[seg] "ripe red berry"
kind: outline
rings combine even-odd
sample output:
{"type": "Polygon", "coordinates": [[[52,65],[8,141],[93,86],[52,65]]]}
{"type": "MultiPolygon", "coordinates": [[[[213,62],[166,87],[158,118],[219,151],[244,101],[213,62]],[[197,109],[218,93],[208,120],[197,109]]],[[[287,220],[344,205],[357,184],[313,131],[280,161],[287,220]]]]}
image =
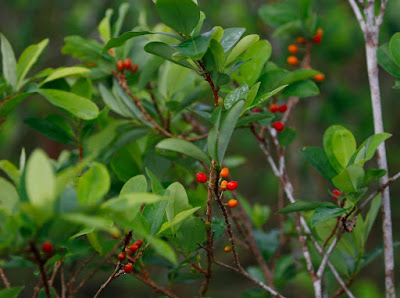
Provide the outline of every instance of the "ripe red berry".
{"type": "Polygon", "coordinates": [[[228,206],[231,208],[233,208],[237,206],[238,202],[237,200],[233,199],[232,199],[228,201],[228,206]]]}
{"type": "Polygon", "coordinates": [[[338,200],[337,197],[334,196],[341,196],[341,194],[339,190],[336,189],[332,191],[332,194],[336,195],[331,197],[333,198],[333,199],[337,201],[338,200]]]}
{"type": "Polygon", "coordinates": [[[124,62],[121,60],[120,59],[117,63],[117,70],[120,72],[122,72],[124,68],[124,62]]]}
{"type": "Polygon", "coordinates": [[[279,105],[279,110],[282,114],[283,113],[287,111],[287,105],[282,105],[280,107],[279,105]]]}
{"type": "Polygon", "coordinates": [[[129,263],[130,264],[126,264],[124,267],[124,269],[125,273],[129,273],[133,271],[133,265],[129,263]]]}
{"type": "Polygon", "coordinates": [[[125,260],[126,256],[124,253],[120,253],[118,256],[118,260],[121,261],[125,260]]]}
{"type": "Polygon", "coordinates": [[[133,64],[130,69],[131,71],[131,73],[135,73],[138,69],[138,64],[133,64]]]}
{"type": "Polygon", "coordinates": [[[126,58],[124,62],[124,68],[129,70],[130,68],[131,70],[132,62],[131,64],[131,60],[130,58],[126,58]]]}
{"type": "Polygon", "coordinates": [[[260,113],[260,109],[256,108],[255,108],[251,111],[254,113],[260,113]]]}
{"type": "Polygon", "coordinates": [[[269,108],[270,112],[274,113],[278,112],[279,108],[276,104],[272,104],[269,108]]]}
{"type": "Polygon", "coordinates": [[[42,246],[42,251],[47,254],[51,254],[53,250],[53,247],[51,242],[47,241],[43,243],[42,246]]]}
{"type": "Polygon", "coordinates": [[[129,250],[134,254],[139,248],[137,244],[135,243],[131,245],[130,244],[129,250]]]}
{"type": "Polygon", "coordinates": [[[238,186],[238,182],[236,181],[230,181],[227,185],[227,189],[231,191],[235,190],[238,186]]]}
{"type": "Polygon", "coordinates": [[[313,38],[313,42],[317,44],[321,43],[322,41],[322,36],[319,35],[315,35],[313,38]]]}
{"type": "Polygon", "coordinates": [[[134,244],[136,244],[138,247],[139,249],[142,245],[143,243],[143,240],[139,239],[135,241],[134,244]]]}
{"type": "Polygon", "coordinates": [[[284,124],[282,122],[278,121],[273,124],[273,128],[277,130],[279,132],[283,131],[285,128],[284,124]]]}
{"type": "Polygon", "coordinates": [[[220,177],[227,178],[229,175],[229,169],[227,168],[223,168],[220,173],[220,177]]]}
{"type": "Polygon", "coordinates": [[[207,175],[206,175],[203,173],[197,173],[196,176],[196,180],[200,183],[205,183],[208,179],[207,175]]]}

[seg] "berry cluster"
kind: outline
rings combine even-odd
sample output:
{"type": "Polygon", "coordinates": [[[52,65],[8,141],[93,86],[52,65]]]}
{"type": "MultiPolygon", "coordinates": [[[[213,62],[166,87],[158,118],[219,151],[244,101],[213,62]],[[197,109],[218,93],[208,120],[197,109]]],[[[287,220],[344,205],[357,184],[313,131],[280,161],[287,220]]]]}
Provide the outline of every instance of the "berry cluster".
{"type": "MultiPolygon", "coordinates": [[[[288,51],[290,55],[287,58],[287,63],[292,66],[294,66],[298,65],[299,61],[299,60],[294,54],[298,53],[299,51],[299,46],[297,44],[303,45],[307,44],[309,41],[304,37],[300,36],[296,38],[296,44],[291,44],[288,47],[288,51]]],[[[312,41],[313,43],[318,44],[322,42],[323,30],[319,27],[316,31],[315,35],[313,36],[312,41]]]]}
{"type": "Polygon", "coordinates": [[[138,64],[132,64],[131,60],[130,58],[126,58],[123,62],[123,60],[119,60],[116,65],[119,72],[123,72],[125,70],[130,70],[131,73],[135,73],[138,69],[138,64]]]}
{"type": "Polygon", "coordinates": [[[143,240],[139,239],[132,244],[127,248],[126,247],[125,251],[120,253],[117,257],[120,262],[122,262],[127,258],[128,258],[128,262],[124,267],[124,269],[125,273],[129,273],[133,271],[133,267],[134,263],[138,260],[142,253],[141,250],[134,258],[135,253],[140,249],[143,244],[143,240]]]}
{"type": "MultiPolygon", "coordinates": [[[[281,105],[279,106],[275,104],[273,104],[269,107],[269,111],[273,113],[279,113],[277,112],[284,113],[288,110],[287,105],[281,105]]],[[[277,121],[273,123],[273,128],[279,132],[283,131],[285,129],[285,125],[280,121],[277,121]]]]}

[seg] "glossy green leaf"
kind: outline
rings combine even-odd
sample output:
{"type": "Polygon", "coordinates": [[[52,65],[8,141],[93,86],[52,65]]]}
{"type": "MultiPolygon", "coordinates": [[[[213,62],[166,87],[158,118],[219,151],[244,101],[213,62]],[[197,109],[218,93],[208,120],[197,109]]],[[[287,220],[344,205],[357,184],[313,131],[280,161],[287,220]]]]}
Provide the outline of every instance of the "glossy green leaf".
{"type": "Polygon", "coordinates": [[[385,141],[392,136],[391,134],[387,133],[380,133],[371,136],[364,141],[353,155],[352,160],[357,164],[361,166],[363,166],[365,162],[366,162],[372,159],[375,154],[378,147],[385,141]]]}
{"type": "Polygon", "coordinates": [[[332,125],[325,131],[323,139],[323,145],[327,156],[330,163],[337,173],[339,173],[345,168],[347,164],[343,166],[339,162],[336,157],[334,153],[334,146],[336,146],[337,145],[333,143],[333,137],[334,135],[337,131],[346,130],[345,128],[339,125],[332,125]]]}
{"type": "Polygon", "coordinates": [[[18,298],[20,293],[24,288],[25,287],[12,287],[8,288],[2,289],[0,291],[0,298],[18,298]]]}
{"type": "Polygon", "coordinates": [[[210,50],[212,54],[214,62],[215,68],[217,71],[222,72],[224,69],[225,59],[225,55],[224,50],[222,46],[219,42],[214,39],[211,39],[210,44],[210,50]]]}
{"type": "Polygon", "coordinates": [[[25,78],[28,73],[32,67],[37,61],[39,57],[43,51],[46,47],[49,41],[48,39],[45,39],[38,44],[32,45],[26,48],[18,59],[17,68],[18,85],[17,89],[21,88],[23,84],[25,78]]]}
{"type": "Polygon", "coordinates": [[[273,120],[275,116],[271,113],[269,112],[266,112],[262,113],[254,113],[250,115],[246,116],[240,117],[236,125],[237,127],[244,126],[251,123],[256,122],[260,120],[265,120],[267,119],[271,121],[273,120]]]}
{"type": "Polygon", "coordinates": [[[95,205],[99,203],[108,192],[111,184],[111,180],[108,172],[106,167],[100,163],[96,163],[78,179],[78,186],[77,190],[79,203],[82,205],[95,205]]]}
{"type": "Polygon", "coordinates": [[[62,78],[70,76],[74,76],[81,75],[88,73],[90,70],[87,68],[75,66],[71,67],[62,67],[55,70],[43,81],[40,83],[40,87],[46,83],[62,78]]]}
{"type": "Polygon", "coordinates": [[[346,168],[353,154],[356,150],[356,141],[353,135],[349,130],[345,129],[341,129],[334,132],[332,136],[332,147],[333,153],[336,159],[342,168],[346,168]]]}
{"type": "Polygon", "coordinates": [[[184,60],[178,61],[174,59],[173,59],[172,55],[177,52],[176,51],[176,50],[167,44],[166,44],[162,42],[149,42],[144,48],[146,52],[159,56],[167,60],[190,69],[194,69],[192,65],[188,62],[184,60]]]}
{"type": "Polygon", "coordinates": [[[270,98],[286,88],[287,86],[288,85],[283,85],[269,92],[263,94],[255,99],[251,105],[247,108],[247,110],[251,109],[262,103],[266,101],[270,98]]]}
{"type": "Polygon", "coordinates": [[[340,190],[350,193],[354,192],[360,189],[362,186],[364,179],[365,173],[363,168],[357,165],[351,165],[345,169],[332,179],[333,184],[340,190]]]}
{"type": "Polygon", "coordinates": [[[236,104],[240,99],[246,99],[249,89],[248,85],[245,82],[244,84],[235,89],[226,95],[224,102],[225,109],[229,110],[232,106],[236,104]]]}
{"type": "Polygon", "coordinates": [[[392,56],[397,65],[399,65],[400,67],[400,32],[398,32],[393,35],[389,43],[389,49],[392,56]]]}
{"type": "Polygon", "coordinates": [[[28,160],[26,167],[25,180],[25,184],[26,190],[29,200],[31,204],[38,207],[42,209],[51,211],[56,197],[56,180],[53,168],[45,152],[40,149],[38,149],[33,152],[28,160]]]}
{"type": "Polygon", "coordinates": [[[223,31],[223,35],[221,41],[220,39],[220,43],[226,53],[227,52],[237,43],[243,34],[246,30],[245,28],[228,28],[223,31]]]}
{"type": "Polygon", "coordinates": [[[69,92],[53,89],[38,89],[37,92],[47,99],[50,103],[62,109],[66,110],[72,114],[77,117],[85,120],[89,120],[93,119],[97,117],[99,112],[98,107],[94,103],[89,100],[85,98],[69,92]]]}
{"type": "Polygon", "coordinates": [[[158,143],[156,146],[157,149],[166,150],[182,153],[190,157],[194,158],[203,162],[207,164],[210,164],[210,160],[208,157],[202,150],[192,143],[189,142],[181,139],[171,138],[167,139],[165,139],[158,143]]]}
{"type": "Polygon", "coordinates": [[[0,33],[1,48],[0,46],[2,57],[2,70],[4,77],[5,81],[14,89],[12,90],[16,90],[17,86],[17,64],[14,52],[9,42],[4,35],[0,33]]]}
{"type": "Polygon", "coordinates": [[[306,81],[302,81],[296,82],[290,85],[282,91],[281,96],[283,98],[287,98],[293,96],[297,97],[302,98],[310,97],[319,95],[320,91],[316,83],[310,80],[304,80],[306,81]]]}
{"type": "Polygon", "coordinates": [[[334,203],[321,202],[301,201],[299,200],[286,206],[282,209],[276,213],[283,214],[296,212],[305,211],[309,211],[314,210],[320,207],[335,207],[334,203]]]}
{"type": "Polygon", "coordinates": [[[218,161],[223,162],[225,154],[227,149],[233,132],[240,115],[242,111],[244,105],[244,101],[240,100],[230,109],[226,115],[222,120],[219,133],[218,144],[217,151],[218,149],[218,161]]]}
{"type": "Polygon", "coordinates": [[[213,32],[214,31],[210,31],[194,37],[193,37],[182,42],[175,46],[175,47],[179,52],[185,56],[194,60],[200,60],[204,55],[207,52],[213,32]]]}
{"type": "Polygon", "coordinates": [[[183,211],[188,209],[189,205],[188,197],[185,189],[182,184],[176,182],[172,184],[166,189],[169,191],[169,195],[168,204],[166,208],[166,213],[168,221],[173,221],[173,220],[177,214],[183,211]]]}
{"type": "Polygon", "coordinates": [[[157,0],[156,5],[157,11],[163,23],[179,32],[184,34],[185,36],[189,36],[198,23],[200,18],[200,11],[197,5],[191,0],[157,0]]]}
{"type": "Polygon", "coordinates": [[[386,43],[379,47],[377,51],[377,58],[380,65],[383,68],[389,73],[394,76],[398,78],[400,78],[400,64],[397,64],[394,59],[390,52],[389,45],[390,44],[386,43]]]}
{"type": "Polygon", "coordinates": [[[233,62],[236,58],[250,47],[260,39],[259,35],[255,34],[250,34],[252,35],[248,35],[243,38],[236,44],[227,57],[225,65],[228,65],[233,62]]]}
{"type": "Polygon", "coordinates": [[[314,227],[319,224],[332,218],[335,218],[343,214],[346,210],[347,209],[336,207],[328,206],[324,206],[316,209],[310,219],[311,226],[314,227]]]}
{"type": "Polygon", "coordinates": [[[200,207],[196,207],[191,209],[183,211],[177,214],[172,221],[167,222],[162,225],[158,233],[159,234],[168,229],[171,228],[175,227],[176,225],[187,219],[198,210],[200,209],[200,207]]]}
{"type": "Polygon", "coordinates": [[[286,127],[283,131],[278,134],[278,139],[280,146],[284,147],[290,145],[295,139],[297,134],[295,130],[290,127],[286,127]]]}
{"type": "Polygon", "coordinates": [[[332,178],[334,178],[337,174],[337,173],[333,168],[331,165],[325,152],[322,148],[316,147],[305,147],[301,149],[301,151],[305,157],[311,164],[327,181],[331,182],[332,178]]]}

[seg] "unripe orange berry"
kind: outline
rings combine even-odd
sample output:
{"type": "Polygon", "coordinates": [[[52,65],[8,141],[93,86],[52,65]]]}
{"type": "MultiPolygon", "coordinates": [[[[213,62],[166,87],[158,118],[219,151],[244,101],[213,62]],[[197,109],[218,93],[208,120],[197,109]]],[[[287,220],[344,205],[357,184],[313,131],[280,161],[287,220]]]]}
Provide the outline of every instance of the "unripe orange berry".
{"type": "Polygon", "coordinates": [[[119,230],[115,230],[117,231],[113,231],[111,234],[112,238],[117,239],[119,239],[121,236],[121,234],[119,230]]]}
{"type": "Polygon", "coordinates": [[[231,249],[231,247],[229,246],[225,246],[224,249],[225,252],[229,252],[231,249]]]}
{"type": "Polygon", "coordinates": [[[305,38],[300,36],[301,37],[297,37],[296,39],[296,42],[300,44],[304,44],[306,42],[305,38]]]}
{"type": "Polygon", "coordinates": [[[97,64],[92,62],[88,62],[87,65],[89,67],[93,67],[97,66],[97,64]]]}
{"type": "Polygon", "coordinates": [[[115,56],[115,53],[113,49],[109,49],[108,52],[110,55],[115,56]]]}
{"type": "Polygon", "coordinates": [[[124,62],[121,60],[120,59],[117,63],[117,70],[120,72],[122,72],[124,68],[124,62]]]}
{"type": "Polygon", "coordinates": [[[227,168],[223,168],[220,173],[220,176],[224,178],[227,178],[229,175],[229,169],[227,168]]]}
{"type": "Polygon", "coordinates": [[[322,37],[324,32],[323,31],[321,28],[318,28],[315,35],[317,36],[321,36],[322,37]]]}
{"type": "Polygon", "coordinates": [[[231,208],[233,208],[237,206],[238,202],[237,200],[233,199],[232,199],[228,201],[228,206],[231,208]]]}
{"type": "Polygon", "coordinates": [[[317,82],[321,82],[325,80],[325,75],[323,74],[318,74],[314,76],[314,80],[317,82]]]}
{"type": "Polygon", "coordinates": [[[294,66],[298,64],[298,62],[299,62],[297,57],[295,56],[291,56],[287,57],[287,63],[290,65],[294,66]]]}
{"type": "Polygon", "coordinates": [[[221,190],[223,190],[223,191],[227,189],[227,184],[229,183],[225,180],[223,180],[220,185],[221,190]]]}
{"type": "Polygon", "coordinates": [[[269,108],[270,112],[274,113],[278,112],[279,108],[276,104],[272,104],[269,108]]]}
{"type": "Polygon", "coordinates": [[[290,54],[291,53],[294,54],[298,52],[299,49],[297,45],[293,44],[292,44],[288,46],[288,50],[290,54]]]}

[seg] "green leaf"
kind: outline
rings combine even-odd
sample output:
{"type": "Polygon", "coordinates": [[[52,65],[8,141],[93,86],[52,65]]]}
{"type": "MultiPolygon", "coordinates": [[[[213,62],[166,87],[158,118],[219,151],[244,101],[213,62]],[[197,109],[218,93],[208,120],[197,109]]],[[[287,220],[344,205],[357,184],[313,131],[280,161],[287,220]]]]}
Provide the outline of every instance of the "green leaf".
{"type": "Polygon", "coordinates": [[[70,145],[74,143],[74,141],[69,134],[68,134],[61,128],[50,121],[46,119],[33,118],[29,118],[24,120],[24,123],[31,127],[32,128],[37,130],[42,134],[50,138],[51,139],[61,143],[70,145]]]}
{"type": "Polygon", "coordinates": [[[325,152],[322,148],[316,147],[304,147],[301,151],[305,157],[311,164],[327,181],[331,182],[332,178],[334,178],[337,174],[337,173],[333,168],[331,165],[325,152]]]}
{"type": "Polygon", "coordinates": [[[17,69],[17,74],[18,80],[17,89],[21,88],[24,82],[24,80],[26,76],[32,67],[36,62],[43,51],[46,47],[49,41],[49,39],[44,39],[44,40],[37,44],[33,45],[30,46],[25,49],[21,55],[18,60],[17,69]]]}
{"type": "Polygon", "coordinates": [[[173,138],[168,138],[170,139],[165,139],[158,143],[156,146],[157,149],[166,150],[168,150],[181,153],[210,165],[210,160],[208,156],[199,148],[195,145],[194,144],[184,140],[173,138]]]}
{"type": "Polygon", "coordinates": [[[353,154],[356,150],[356,143],[355,139],[353,135],[349,130],[345,129],[341,129],[334,132],[332,136],[332,147],[333,153],[337,161],[338,161],[342,168],[346,168],[353,154]]]}
{"type": "Polygon", "coordinates": [[[319,224],[332,218],[335,218],[343,214],[346,210],[346,209],[333,206],[324,206],[316,209],[310,219],[311,227],[314,227],[319,224]]]}
{"type": "Polygon", "coordinates": [[[225,64],[226,65],[228,65],[233,62],[236,58],[250,47],[259,40],[260,36],[256,34],[252,34],[246,36],[240,40],[232,50],[227,57],[225,64]]]}
{"type": "Polygon", "coordinates": [[[19,185],[20,173],[19,169],[13,164],[10,161],[6,160],[0,160],[0,170],[7,174],[7,175],[13,182],[17,187],[19,185]]]}
{"type": "Polygon", "coordinates": [[[77,188],[78,195],[78,200],[81,205],[97,205],[108,192],[110,187],[111,182],[109,174],[106,167],[100,163],[96,163],[78,179],[78,190],[77,188]]]}
{"type": "Polygon", "coordinates": [[[295,202],[288,205],[282,209],[277,212],[279,214],[284,214],[296,212],[314,210],[321,207],[335,207],[334,203],[321,202],[301,201],[299,200],[295,202]]]}
{"type": "Polygon", "coordinates": [[[214,30],[207,32],[189,39],[188,39],[177,45],[175,47],[179,52],[185,56],[194,60],[199,60],[204,56],[208,49],[212,35],[214,32],[214,30]]]}
{"type": "Polygon", "coordinates": [[[387,172],[386,170],[380,169],[367,169],[367,172],[366,170],[365,175],[364,180],[362,185],[363,187],[368,185],[376,181],[377,181],[384,176],[387,172]]]}
{"type": "Polygon", "coordinates": [[[13,96],[6,101],[2,101],[0,107],[0,116],[4,117],[8,115],[19,103],[33,93],[29,92],[25,92],[23,93],[18,94],[14,96],[13,96]]]}
{"type": "Polygon", "coordinates": [[[291,5],[279,2],[279,3],[270,4],[262,6],[259,10],[259,14],[262,20],[268,24],[273,25],[271,26],[277,27],[283,24],[294,20],[299,18],[299,14],[295,7],[291,5]]]}
{"type": "Polygon", "coordinates": [[[265,112],[263,113],[254,113],[250,115],[242,117],[239,118],[236,125],[237,127],[244,126],[250,123],[256,122],[260,120],[265,120],[267,119],[272,121],[272,119],[274,119],[275,115],[269,112],[265,112]]]}
{"type": "Polygon", "coordinates": [[[177,52],[176,51],[176,50],[167,44],[166,44],[162,42],[149,42],[143,49],[147,52],[161,57],[176,64],[183,66],[190,69],[194,69],[194,67],[188,62],[184,60],[177,60],[173,59],[172,55],[177,52]]]}
{"type": "Polygon", "coordinates": [[[392,136],[391,134],[387,133],[380,133],[373,135],[366,139],[360,146],[357,151],[353,155],[352,159],[354,159],[354,163],[356,163],[361,166],[363,166],[365,162],[366,162],[372,159],[375,154],[377,149],[381,144],[382,143],[392,136]],[[362,150],[363,147],[365,147],[365,150],[362,150]],[[355,154],[358,153],[357,155],[355,154]]]}
{"type": "Polygon", "coordinates": [[[112,29],[112,36],[115,37],[120,33],[124,20],[129,10],[129,4],[127,3],[122,3],[119,7],[118,14],[118,18],[114,24],[113,28],[112,29]]]}
{"type": "Polygon", "coordinates": [[[99,112],[98,107],[94,103],[89,100],[85,98],[69,92],[53,89],[38,89],[37,92],[47,99],[50,103],[62,109],[66,110],[72,114],[77,117],[85,120],[89,120],[93,119],[97,117],[99,112]]]}
{"type": "Polygon", "coordinates": [[[217,71],[222,72],[224,69],[225,59],[225,55],[224,50],[222,46],[219,42],[214,39],[211,39],[210,44],[210,50],[212,54],[214,62],[215,68],[217,71]]]}
{"type": "Polygon", "coordinates": [[[274,32],[272,36],[275,37],[282,37],[292,35],[298,35],[302,28],[302,25],[300,20],[294,20],[289,22],[288,22],[278,27],[274,32]]]}
{"type": "Polygon", "coordinates": [[[390,52],[389,47],[389,43],[386,43],[379,47],[377,51],[377,58],[380,65],[383,68],[389,73],[394,76],[398,78],[400,78],[400,64],[397,64],[394,59],[390,52]]]}
{"type": "Polygon", "coordinates": [[[367,214],[365,218],[365,228],[364,237],[365,241],[367,240],[372,228],[372,227],[379,212],[382,204],[382,199],[381,194],[378,194],[373,200],[371,203],[370,207],[367,214]]]}
{"type": "Polygon", "coordinates": [[[222,120],[219,133],[218,144],[217,151],[218,149],[218,161],[223,162],[225,154],[227,149],[233,132],[240,115],[242,111],[244,105],[244,101],[240,100],[229,110],[224,119],[222,120]]]}
{"type": "Polygon", "coordinates": [[[63,214],[59,215],[59,219],[67,221],[78,225],[82,225],[89,228],[93,228],[97,230],[101,230],[112,233],[119,230],[114,226],[114,225],[112,221],[99,216],[94,216],[86,214],[80,213],[66,213],[68,214],[63,214]]]}
{"type": "Polygon", "coordinates": [[[128,31],[130,32],[126,32],[121,35],[120,36],[111,38],[106,44],[102,50],[102,54],[103,54],[108,50],[112,48],[117,48],[123,45],[127,40],[140,36],[144,35],[153,34],[153,32],[147,31],[128,31]]]}
{"type": "Polygon", "coordinates": [[[120,194],[122,196],[126,194],[135,193],[145,193],[147,190],[147,181],[144,175],[138,175],[134,177],[133,177],[126,182],[122,188],[120,194]]]}
{"type": "Polygon", "coordinates": [[[105,202],[101,205],[101,208],[115,212],[128,212],[133,220],[139,211],[142,204],[153,204],[168,198],[162,196],[148,193],[126,193],[117,198],[110,199],[105,202]]]}
{"type": "Polygon", "coordinates": [[[146,168],[146,172],[151,181],[151,184],[152,190],[154,194],[158,194],[164,191],[164,189],[161,183],[155,174],[151,172],[148,168],[146,168]]]}
{"type": "Polygon", "coordinates": [[[389,43],[389,49],[392,56],[397,65],[399,65],[400,67],[400,32],[398,32],[393,35],[389,43]]]}
{"type": "Polygon", "coordinates": [[[186,36],[189,36],[198,23],[200,18],[200,11],[197,5],[191,0],[157,0],[156,5],[157,11],[159,16],[163,23],[172,28],[178,32],[182,33],[186,36]]]}
{"type": "Polygon", "coordinates": [[[86,98],[89,99],[93,98],[92,97],[92,81],[87,77],[84,77],[77,79],[73,85],[72,86],[70,91],[73,93],[86,98]]]}
{"type": "Polygon", "coordinates": [[[154,249],[156,253],[163,257],[167,260],[171,262],[172,264],[176,265],[178,264],[177,257],[175,252],[168,243],[160,239],[156,238],[151,238],[149,241],[150,246],[154,249]]]}
{"type": "Polygon", "coordinates": [[[297,97],[302,98],[310,97],[318,95],[320,92],[318,87],[316,83],[310,80],[304,80],[306,81],[302,81],[296,82],[290,85],[281,93],[281,97],[283,98],[287,98],[293,96],[297,97]]]}
{"type": "Polygon", "coordinates": [[[111,27],[110,23],[113,12],[113,10],[111,9],[107,9],[105,16],[101,21],[98,26],[98,30],[103,41],[106,42],[111,38],[111,27]]]}
{"type": "Polygon", "coordinates": [[[287,87],[289,85],[284,85],[275,89],[260,96],[253,101],[253,103],[245,110],[248,110],[264,102],[287,87]]]}
{"type": "Polygon", "coordinates": [[[13,49],[12,48],[9,42],[4,35],[0,33],[1,48],[2,60],[2,68],[5,81],[15,90],[17,89],[17,64],[13,49]]]}
{"type": "Polygon", "coordinates": [[[187,219],[194,213],[202,207],[196,207],[191,209],[183,211],[177,214],[172,221],[167,222],[163,224],[157,234],[161,234],[164,231],[170,228],[172,228],[183,221],[187,219]]]}
{"type": "Polygon", "coordinates": [[[56,180],[54,172],[50,161],[44,151],[38,149],[33,152],[28,160],[26,167],[25,180],[26,191],[28,196],[29,200],[33,205],[45,210],[51,211],[53,207],[56,196],[56,180]]]}
{"type": "Polygon", "coordinates": [[[224,102],[225,109],[229,110],[233,105],[241,99],[246,99],[249,89],[248,85],[245,82],[244,84],[235,89],[226,95],[224,102]]]}
{"type": "Polygon", "coordinates": [[[23,286],[19,287],[14,287],[2,289],[0,291],[0,298],[18,298],[20,293],[24,288],[23,286]]]}
{"type": "Polygon", "coordinates": [[[268,206],[264,206],[257,203],[253,206],[250,216],[256,228],[261,228],[266,222],[269,218],[271,211],[270,207],[268,206]]]}
{"type": "Polygon", "coordinates": [[[286,127],[284,131],[280,132],[278,135],[279,144],[283,147],[290,145],[294,140],[296,137],[296,131],[290,127],[286,127]]]}
{"type": "Polygon", "coordinates": [[[166,189],[169,191],[169,195],[168,204],[166,208],[166,213],[168,221],[173,221],[176,215],[183,211],[188,209],[189,205],[188,198],[186,191],[182,184],[176,182],[172,184],[166,189]]]}
{"type": "Polygon", "coordinates": [[[179,244],[183,249],[186,253],[190,253],[199,249],[198,243],[203,243],[206,239],[206,230],[204,222],[201,221],[201,219],[194,217],[186,219],[184,224],[180,226],[179,230],[177,232],[177,240],[179,244]]]}
{"type": "Polygon", "coordinates": [[[120,115],[129,118],[134,118],[136,117],[134,113],[129,110],[124,103],[119,97],[115,97],[103,84],[99,84],[99,90],[101,97],[103,101],[111,110],[120,115]]]}
{"type": "Polygon", "coordinates": [[[11,215],[15,212],[19,201],[19,197],[17,192],[15,188],[11,183],[4,179],[4,178],[0,177],[0,209],[5,210],[11,215]]]}
{"type": "Polygon", "coordinates": [[[225,53],[229,51],[239,40],[243,34],[246,30],[245,28],[228,28],[223,31],[223,35],[221,40],[220,43],[223,48],[225,53]]]}
{"type": "Polygon", "coordinates": [[[345,169],[332,179],[333,184],[340,190],[350,193],[358,191],[362,186],[364,179],[365,173],[363,168],[357,165],[351,165],[345,169]]]}
{"type": "Polygon", "coordinates": [[[323,146],[330,163],[337,173],[339,173],[348,165],[341,165],[337,159],[335,154],[334,153],[334,148],[337,144],[333,144],[333,137],[336,132],[342,130],[347,130],[343,127],[338,125],[331,125],[325,132],[323,138],[323,146]]]}
{"type": "Polygon", "coordinates": [[[286,75],[280,82],[281,85],[288,84],[292,84],[296,82],[309,79],[309,78],[313,78],[315,75],[320,73],[321,72],[311,69],[300,69],[290,72],[289,71],[286,75]]]}
{"type": "Polygon", "coordinates": [[[41,86],[51,81],[70,76],[74,76],[86,74],[87,73],[91,71],[87,68],[75,66],[73,67],[62,67],[55,70],[43,81],[41,82],[39,86],[41,86]]]}

